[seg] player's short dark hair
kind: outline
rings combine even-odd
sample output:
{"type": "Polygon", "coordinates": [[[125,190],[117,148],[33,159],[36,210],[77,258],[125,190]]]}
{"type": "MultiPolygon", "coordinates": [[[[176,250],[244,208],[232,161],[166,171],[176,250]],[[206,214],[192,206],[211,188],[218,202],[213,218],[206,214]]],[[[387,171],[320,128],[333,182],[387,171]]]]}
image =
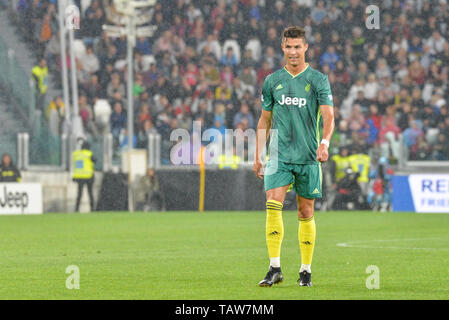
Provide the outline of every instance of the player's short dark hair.
{"type": "Polygon", "coordinates": [[[304,41],[305,44],[307,42],[305,30],[302,28],[298,26],[290,26],[286,28],[285,28],[283,32],[283,40],[286,38],[302,38],[304,41]]]}

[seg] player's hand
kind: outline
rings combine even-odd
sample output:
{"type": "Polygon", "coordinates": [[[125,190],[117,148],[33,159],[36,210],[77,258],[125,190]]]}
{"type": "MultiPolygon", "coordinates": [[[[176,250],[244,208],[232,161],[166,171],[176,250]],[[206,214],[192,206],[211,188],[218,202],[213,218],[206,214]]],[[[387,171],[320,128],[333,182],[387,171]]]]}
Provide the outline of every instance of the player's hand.
{"type": "Polygon", "coordinates": [[[328,151],[328,147],[324,144],[320,144],[318,148],[316,154],[317,152],[317,161],[322,162],[326,162],[328,159],[329,155],[328,151]]]}
{"type": "Polygon", "coordinates": [[[264,176],[263,170],[263,166],[261,162],[259,161],[255,161],[253,165],[253,171],[255,174],[259,179],[263,179],[263,174],[264,176]]]}

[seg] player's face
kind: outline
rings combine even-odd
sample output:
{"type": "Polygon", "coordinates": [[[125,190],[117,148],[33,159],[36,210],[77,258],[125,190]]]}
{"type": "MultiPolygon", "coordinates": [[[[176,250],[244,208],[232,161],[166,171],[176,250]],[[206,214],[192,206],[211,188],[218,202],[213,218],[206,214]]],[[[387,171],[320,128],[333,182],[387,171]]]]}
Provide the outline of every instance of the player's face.
{"type": "Polygon", "coordinates": [[[308,44],[304,43],[304,39],[300,38],[284,38],[282,45],[282,48],[287,64],[294,67],[305,61],[305,53],[308,48],[308,44]]]}

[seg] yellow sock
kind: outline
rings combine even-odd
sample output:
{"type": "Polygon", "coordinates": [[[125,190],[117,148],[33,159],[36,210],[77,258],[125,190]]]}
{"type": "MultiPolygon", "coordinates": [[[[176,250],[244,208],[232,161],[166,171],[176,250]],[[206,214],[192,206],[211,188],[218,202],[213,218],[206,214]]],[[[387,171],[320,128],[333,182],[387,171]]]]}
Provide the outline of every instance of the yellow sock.
{"type": "Polygon", "coordinates": [[[301,264],[311,266],[315,242],[316,232],[316,227],[313,215],[312,217],[304,219],[299,219],[299,228],[298,233],[299,243],[301,255],[301,264]]]}
{"type": "Polygon", "coordinates": [[[284,233],[284,229],[282,217],[282,212],[283,204],[275,200],[268,200],[266,203],[267,218],[266,219],[266,240],[270,259],[272,262],[274,258],[280,258],[281,244],[283,239],[284,233]]]}

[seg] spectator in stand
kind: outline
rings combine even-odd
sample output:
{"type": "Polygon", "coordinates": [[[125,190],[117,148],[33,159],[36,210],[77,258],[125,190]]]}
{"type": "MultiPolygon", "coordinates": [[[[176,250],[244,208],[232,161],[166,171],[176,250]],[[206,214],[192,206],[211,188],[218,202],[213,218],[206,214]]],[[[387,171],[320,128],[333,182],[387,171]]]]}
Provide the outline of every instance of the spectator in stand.
{"type": "Polygon", "coordinates": [[[386,59],[385,58],[381,58],[379,59],[378,60],[376,73],[376,77],[380,80],[386,80],[386,78],[391,78],[391,71],[386,59]]]}
{"type": "Polygon", "coordinates": [[[143,128],[144,123],[148,120],[150,120],[151,122],[152,118],[150,112],[150,105],[146,102],[144,102],[141,107],[140,114],[139,112],[138,119],[138,128],[143,128]]]}
{"type": "Polygon", "coordinates": [[[361,109],[362,112],[365,113],[367,112],[371,101],[365,98],[365,94],[364,91],[359,91],[357,94],[357,98],[353,101],[354,105],[359,105],[361,109]]]}
{"type": "Polygon", "coordinates": [[[410,104],[404,103],[406,104],[402,104],[398,109],[398,113],[397,124],[401,131],[403,131],[409,127],[409,123],[411,115],[411,109],[412,111],[410,104]]]}
{"type": "Polygon", "coordinates": [[[397,140],[401,132],[399,128],[395,123],[395,121],[394,117],[384,117],[383,120],[381,129],[379,133],[379,140],[381,143],[386,142],[386,140],[385,136],[390,132],[394,134],[394,138],[397,140]]]}
{"type": "Polygon", "coordinates": [[[96,56],[93,51],[93,47],[89,44],[86,48],[86,51],[84,55],[83,55],[81,59],[83,63],[83,69],[91,75],[95,73],[99,70],[100,66],[98,58],[96,56]]]}
{"type": "Polygon", "coordinates": [[[415,59],[412,63],[409,68],[408,73],[414,83],[415,84],[420,86],[424,84],[425,78],[425,73],[424,69],[421,65],[419,60],[415,59]]]}
{"type": "Polygon", "coordinates": [[[48,69],[46,59],[42,58],[39,62],[39,64],[35,66],[32,70],[32,77],[35,83],[36,106],[38,110],[43,110],[45,103],[46,95],[48,87],[48,69]]]}
{"type": "Polygon", "coordinates": [[[151,120],[145,120],[140,130],[138,130],[137,144],[137,148],[146,149],[148,149],[148,136],[151,134],[156,134],[158,133],[151,120]]]}
{"type": "Polygon", "coordinates": [[[373,118],[367,118],[364,124],[362,129],[360,131],[360,135],[364,137],[365,139],[366,144],[370,147],[371,147],[377,142],[379,130],[376,126],[374,122],[373,118]]]}
{"type": "Polygon", "coordinates": [[[38,48],[37,52],[39,56],[42,56],[44,53],[47,45],[51,39],[54,32],[55,32],[56,28],[54,25],[54,21],[52,21],[52,18],[50,14],[46,14],[44,17],[42,22],[40,26],[36,28],[36,36],[38,44],[38,48]]]}
{"type": "Polygon", "coordinates": [[[395,95],[394,102],[395,105],[399,105],[405,103],[411,103],[411,97],[407,89],[403,88],[395,95]]]}
{"type": "Polygon", "coordinates": [[[232,70],[230,66],[225,66],[220,74],[219,70],[215,64],[212,64],[208,62],[206,62],[200,72],[204,78],[209,84],[212,87],[218,86],[220,83],[220,81],[225,81],[229,87],[231,86],[230,79],[232,82],[233,74],[232,70]]]}
{"type": "Polygon", "coordinates": [[[349,129],[353,132],[359,132],[362,128],[364,124],[365,120],[363,115],[361,106],[357,104],[355,104],[352,109],[351,114],[348,120],[349,124],[349,129]]]}
{"type": "Polygon", "coordinates": [[[225,66],[220,73],[220,80],[225,82],[228,87],[232,87],[232,85],[234,78],[234,74],[230,66],[225,66]]]}
{"type": "Polygon", "coordinates": [[[377,94],[380,88],[379,89],[379,84],[377,81],[376,76],[374,73],[370,73],[368,77],[368,80],[364,87],[364,94],[365,98],[372,101],[373,100],[377,97],[377,94]]]}
{"type": "MultiPolygon", "coordinates": [[[[394,98],[399,91],[399,85],[393,82],[390,76],[386,76],[388,77],[384,78],[384,82],[381,91],[383,96],[385,96],[385,100],[388,101],[393,101],[394,98]]],[[[376,75],[378,78],[378,75],[376,71],[376,75]]]]}
{"type": "Polygon", "coordinates": [[[428,39],[426,44],[430,47],[430,53],[434,55],[441,53],[444,49],[445,44],[447,41],[441,35],[439,31],[435,30],[432,34],[432,36],[428,39]]]}
{"type": "Polygon", "coordinates": [[[403,135],[403,139],[404,143],[409,149],[416,145],[418,141],[418,138],[423,136],[423,132],[419,127],[418,121],[414,120],[411,120],[408,128],[404,130],[403,135]]]}
{"type": "Polygon", "coordinates": [[[232,91],[231,87],[229,87],[225,81],[221,81],[220,86],[217,86],[216,90],[215,88],[215,98],[216,100],[227,101],[231,100],[232,96],[232,91]]]}
{"type": "Polygon", "coordinates": [[[50,114],[54,112],[55,113],[57,114],[57,118],[61,123],[64,119],[65,115],[65,105],[61,97],[57,96],[51,101],[50,102],[46,109],[46,115],[47,121],[50,117],[50,114]]]}
{"type": "Polygon", "coordinates": [[[123,108],[120,102],[115,102],[113,112],[110,116],[110,124],[111,132],[115,141],[118,142],[119,137],[122,130],[126,128],[127,120],[127,116],[125,112],[124,113],[123,108]]]}
{"type": "Polygon", "coordinates": [[[88,83],[83,87],[81,89],[88,99],[88,102],[92,104],[94,99],[99,96],[103,96],[103,89],[100,83],[99,82],[98,77],[96,74],[92,74],[88,83]]]}
{"type": "Polygon", "coordinates": [[[431,156],[431,149],[430,145],[426,142],[424,137],[420,135],[417,139],[417,143],[411,147],[410,152],[410,160],[422,161],[425,160],[430,160],[431,156]]]}
{"type": "Polygon", "coordinates": [[[320,61],[320,65],[323,66],[327,64],[331,70],[335,70],[336,69],[336,65],[337,63],[340,59],[339,55],[335,52],[335,47],[332,45],[330,45],[326,51],[321,57],[320,61]]]}
{"type": "Polygon", "coordinates": [[[412,40],[409,46],[408,51],[409,56],[410,60],[415,60],[420,58],[423,52],[422,38],[417,35],[413,35],[412,40]]]}
{"type": "Polygon", "coordinates": [[[12,161],[11,156],[7,153],[6,153],[2,155],[2,160],[0,166],[0,183],[19,182],[21,182],[21,176],[20,172],[16,167],[12,161]]]}
{"type": "Polygon", "coordinates": [[[138,37],[136,43],[136,51],[140,52],[143,55],[150,55],[152,54],[151,45],[149,39],[146,37],[138,37]]]}
{"type": "Polygon", "coordinates": [[[112,101],[120,101],[120,103],[125,96],[126,96],[126,92],[124,84],[120,82],[120,76],[117,72],[112,75],[111,82],[108,84],[107,89],[107,97],[112,101]]]}
{"type": "Polygon", "coordinates": [[[240,108],[240,110],[234,117],[233,124],[234,128],[237,128],[237,125],[242,122],[243,119],[247,119],[247,122],[248,128],[254,128],[255,126],[254,118],[252,114],[250,112],[249,106],[245,103],[243,103],[240,108]]]}
{"type": "Polygon", "coordinates": [[[320,24],[327,14],[327,11],[325,7],[324,1],[320,0],[317,2],[317,6],[312,9],[311,13],[311,17],[315,25],[316,24],[320,24]]]}
{"type": "MultiPolygon", "coordinates": [[[[86,38],[85,39],[87,43],[93,43],[95,38],[100,37],[102,32],[102,26],[107,22],[102,8],[99,7],[92,13],[87,14],[87,18],[83,22],[84,27],[82,29],[86,38]]],[[[95,1],[92,2],[95,3],[95,1]]]]}
{"type": "Polygon", "coordinates": [[[224,141],[224,139],[226,127],[224,123],[224,118],[221,116],[217,115],[214,117],[212,129],[216,129],[220,133],[223,138],[223,143],[224,141]]]}
{"type": "Polygon", "coordinates": [[[262,85],[264,80],[267,76],[273,72],[273,70],[270,66],[270,65],[268,61],[264,61],[262,64],[262,66],[258,69],[257,74],[257,86],[261,86],[262,85]]]}
{"type": "Polygon", "coordinates": [[[246,49],[242,58],[241,62],[242,66],[249,66],[253,68],[256,66],[256,60],[253,55],[251,49],[246,49]]]}
{"type": "Polygon", "coordinates": [[[255,87],[257,83],[257,76],[254,70],[250,65],[245,65],[247,66],[244,66],[243,70],[238,76],[239,79],[242,84],[245,88],[245,90],[250,90],[253,94],[255,91],[255,87]]]}
{"type": "Polygon", "coordinates": [[[154,51],[155,54],[159,54],[163,52],[171,52],[173,48],[172,45],[172,39],[173,37],[171,32],[169,31],[165,31],[161,37],[156,41],[154,51]]]}
{"type": "Polygon", "coordinates": [[[88,103],[87,97],[85,95],[81,95],[78,100],[79,104],[79,113],[83,123],[83,127],[87,130],[86,131],[96,137],[100,135],[98,129],[95,124],[94,114],[92,108],[88,103]]]}
{"type": "Polygon", "coordinates": [[[229,66],[233,68],[234,68],[237,66],[238,60],[237,62],[237,57],[234,51],[233,47],[228,47],[225,54],[222,57],[220,63],[224,66],[229,66]]]}
{"type": "Polygon", "coordinates": [[[437,143],[434,144],[432,149],[432,158],[437,161],[445,161],[449,160],[449,145],[448,140],[444,134],[440,133],[439,135],[438,133],[438,138],[437,143]]]}

